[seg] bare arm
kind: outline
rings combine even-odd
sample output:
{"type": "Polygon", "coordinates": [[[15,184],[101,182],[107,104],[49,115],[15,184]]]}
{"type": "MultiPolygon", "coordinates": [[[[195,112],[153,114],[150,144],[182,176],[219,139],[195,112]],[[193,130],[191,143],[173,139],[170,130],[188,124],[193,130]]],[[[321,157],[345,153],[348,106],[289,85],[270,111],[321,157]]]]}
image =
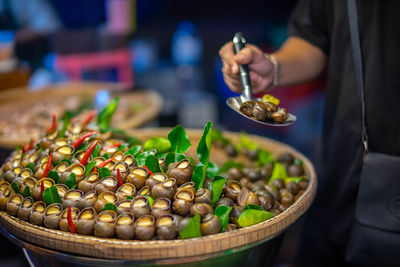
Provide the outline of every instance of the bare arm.
{"type": "MultiPolygon", "coordinates": [[[[327,57],[321,49],[300,38],[294,37],[290,37],[274,55],[278,61],[280,66],[279,81],[279,86],[284,86],[304,82],[312,79],[318,76],[324,69],[327,61],[327,57]]],[[[274,66],[271,61],[266,58],[263,53],[258,47],[249,44],[236,55],[233,52],[232,43],[230,42],[222,47],[219,52],[223,63],[222,71],[224,75],[224,79],[228,86],[234,91],[241,92],[241,88],[238,73],[239,69],[237,64],[249,64],[250,76],[254,93],[262,92],[268,90],[272,86],[274,66]]]]}

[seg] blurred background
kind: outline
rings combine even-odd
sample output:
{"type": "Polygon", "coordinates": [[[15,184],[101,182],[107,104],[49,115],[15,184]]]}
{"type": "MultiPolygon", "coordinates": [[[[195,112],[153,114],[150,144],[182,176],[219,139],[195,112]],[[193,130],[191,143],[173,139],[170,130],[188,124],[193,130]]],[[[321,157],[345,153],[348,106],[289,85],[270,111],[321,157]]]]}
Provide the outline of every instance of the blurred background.
{"type": "MultiPolygon", "coordinates": [[[[119,83],[125,91],[154,90],[162,96],[163,104],[160,115],[144,126],[168,127],[180,124],[185,127],[200,128],[211,119],[220,130],[244,131],[279,140],[293,146],[309,157],[315,164],[318,160],[319,143],[323,102],[324,77],[298,86],[273,89],[272,94],[280,99],[281,105],[297,116],[297,122],[289,127],[263,127],[243,118],[229,109],[225,103],[226,98],[234,95],[224,84],[218,50],[226,42],[231,40],[236,31],[242,31],[248,42],[258,45],[267,52],[275,51],[285,40],[288,19],[297,0],[272,1],[268,0],[249,0],[245,1],[229,0],[212,1],[208,0],[12,0],[0,0],[0,93],[11,91],[16,87],[26,87],[30,91],[38,91],[57,83],[91,81],[119,83]]],[[[294,231],[292,243],[286,240],[277,264],[290,262],[294,255],[298,231],[294,231]]],[[[27,266],[25,261],[15,262],[16,250],[10,253],[3,249],[0,266],[27,266]]],[[[1,240],[2,247],[8,244],[6,240],[1,240]]]]}

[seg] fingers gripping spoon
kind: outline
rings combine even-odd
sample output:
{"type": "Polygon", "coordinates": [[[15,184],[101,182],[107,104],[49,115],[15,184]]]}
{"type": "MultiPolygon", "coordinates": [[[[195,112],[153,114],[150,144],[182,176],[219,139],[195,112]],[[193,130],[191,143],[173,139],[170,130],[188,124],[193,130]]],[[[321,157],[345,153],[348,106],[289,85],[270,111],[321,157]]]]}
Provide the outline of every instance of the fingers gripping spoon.
{"type": "MultiPolygon", "coordinates": [[[[226,100],[226,104],[235,111],[245,117],[255,122],[266,125],[273,126],[287,126],[291,124],[296,120],[296,116],[290,113],[287,120],[280,123],[272,121],[264,122],[253,119],[247,116],[240,112],[240,108],[241,104],[245,102],[253,99],[252,95],[250,78],[249,73],[248,65],[239,65],[239,73],[242,89],[242,94],[237,97],[231,97],[226,100]]],[[[234,52],[236,54],[245,47],[246,41],[244,37],[243,37],[241,33],[236,33],[233,39],[234,52]]]]}

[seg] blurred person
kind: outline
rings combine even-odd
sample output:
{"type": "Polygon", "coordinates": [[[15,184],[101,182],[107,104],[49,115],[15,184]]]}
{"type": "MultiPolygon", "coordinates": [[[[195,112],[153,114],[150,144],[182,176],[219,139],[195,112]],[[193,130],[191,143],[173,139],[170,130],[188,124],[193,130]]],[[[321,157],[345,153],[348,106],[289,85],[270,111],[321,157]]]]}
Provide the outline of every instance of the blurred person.
{"type": "Polygon", "coordinates": [[[25,60],[29,62],[34,68],[39,66],[44,55],[46,54],[49,47],[47,37],[60,28],[62,24],[58,16],[50,3],[46,0],[0,0],[0,30],[11,30],[15,31],[15,52],[18,59],[25,60]]]}
{"type": "MultiPolygon", "coordinates": [[[[219,51],[223,64],[222,72],[226,83],[232,91],[241,93],[238,64],[248,64],[253,93],[264,93],[277,86],[285,86],[301,83],[315,78],[328,68],[324,115],[321,163],[318,167],[319,187],[315,201],[309,213],[299,255],[298,266],[354,266],[345,259],[355,213],[355,208],[363,163],[362,122],[361,99],[357,87],[349,25],[347,2],[330,0],[301,0],[291,15],[288,29],[289,37],[279,50],[269,56],[256,46],[249,44],[234,56],[232,42],[225,44],[219,51]]],[[[400,111],[400,88],[399,47],[400,39],[398,21],[400,1],[357,1],[359,35],[364,72],[365,109],[369,151],[400,156],[400,123],[398,115],[400,111]]]]}

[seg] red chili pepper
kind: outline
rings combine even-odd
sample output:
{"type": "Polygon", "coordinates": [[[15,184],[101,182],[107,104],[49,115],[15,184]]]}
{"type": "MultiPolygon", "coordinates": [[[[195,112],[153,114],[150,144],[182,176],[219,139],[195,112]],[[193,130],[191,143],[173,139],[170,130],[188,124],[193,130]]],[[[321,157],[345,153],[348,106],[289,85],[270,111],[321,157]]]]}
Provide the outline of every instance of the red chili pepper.
{"type": "Polygon", "coordinates": [[[93,143],[87,150],[83,156],[80,162],[82,165],[86,166],[87,163],[97,144],[98,144],[98,140],[94,141],[93,143]]]}
{"type": "Polygon", "coordinates": [[[47,176],[47,175],[51,168],[52,164],[52,158],[53,154],[51,153],[49,156],[46,166],[43,172],[42,178],[48,177],[47,176]]]}
{"type": "Polygon", "coordinates": [[[27,148],[26,147],[26,152],[30,151],[32,149],[34,142],[35,144],[35,139],[32,139],[29,144],[27,148]]]}
{"type": "Polygon", "coordinates": [[[75,148],[74,149],[80,148],[78,147],[83,143],[86,138],[94,135],[100,133],[98,132],[89,132],[82,136],[76,141],[71,145],[75,148]]]}
{"type": "Polygon", "coordinates": [[[83,123],[83,126],[86,126],[94,117],[95,116],[97,115],[97,110],[94,110],[90,112],[85,119],[83,123]]]}
{"type": "Polygon", "coordinates": [[[44,182],[42,179],[41,184],[40,200],[42,201],[42,195],[45,189],[44,186],[44,182]]]}
{"type": "Polygon", "coordinates": [[[52,119],[52,126],[47,130],[47,134],[49,134],[56,130],[57,126],[57,121],[56,116],[53,112],[52,119]]]}
{"type": "Polygon", "coordinates": [[[25,145],[23,143],[21,147],[22,153],[25,153],[25,145]]]}
{"type": "Polygon", "coordinates": [[[76,233],[75,227],[72,217],[71,207],[69,204],[67,214],[67,220],[69,228],[69,231],[72,233],[76,233]]]}
{"type": "Polygon", "coordinates": [[[101,163],[96,167],[101,168],[102,168],[104,167],[108,164],[114,160],[117,155],[116,153],[114,156],[109,159],[106,160],[101,163]]]}
{"type": "Polygon", "coordinates": [[[120,173],[120,169],[118,167],[117,169],[117,173],[118,187],[122,185],[123,183],[123,181],[120,173]]]}
{"type": "Polygon", "coordinates": [[[149,175],[152,175],[154,173],[152,171],[148,169],[149,168],[144,165],[142,166],[148,171],[149,175]]]}
{"type": "Polygon", "coordinates": [[[116,143],[105,147],[101,150],[107,150],[114,147],[118,147],[121,146],[122,143],[120,142],[118,142],[116,143]]]}

